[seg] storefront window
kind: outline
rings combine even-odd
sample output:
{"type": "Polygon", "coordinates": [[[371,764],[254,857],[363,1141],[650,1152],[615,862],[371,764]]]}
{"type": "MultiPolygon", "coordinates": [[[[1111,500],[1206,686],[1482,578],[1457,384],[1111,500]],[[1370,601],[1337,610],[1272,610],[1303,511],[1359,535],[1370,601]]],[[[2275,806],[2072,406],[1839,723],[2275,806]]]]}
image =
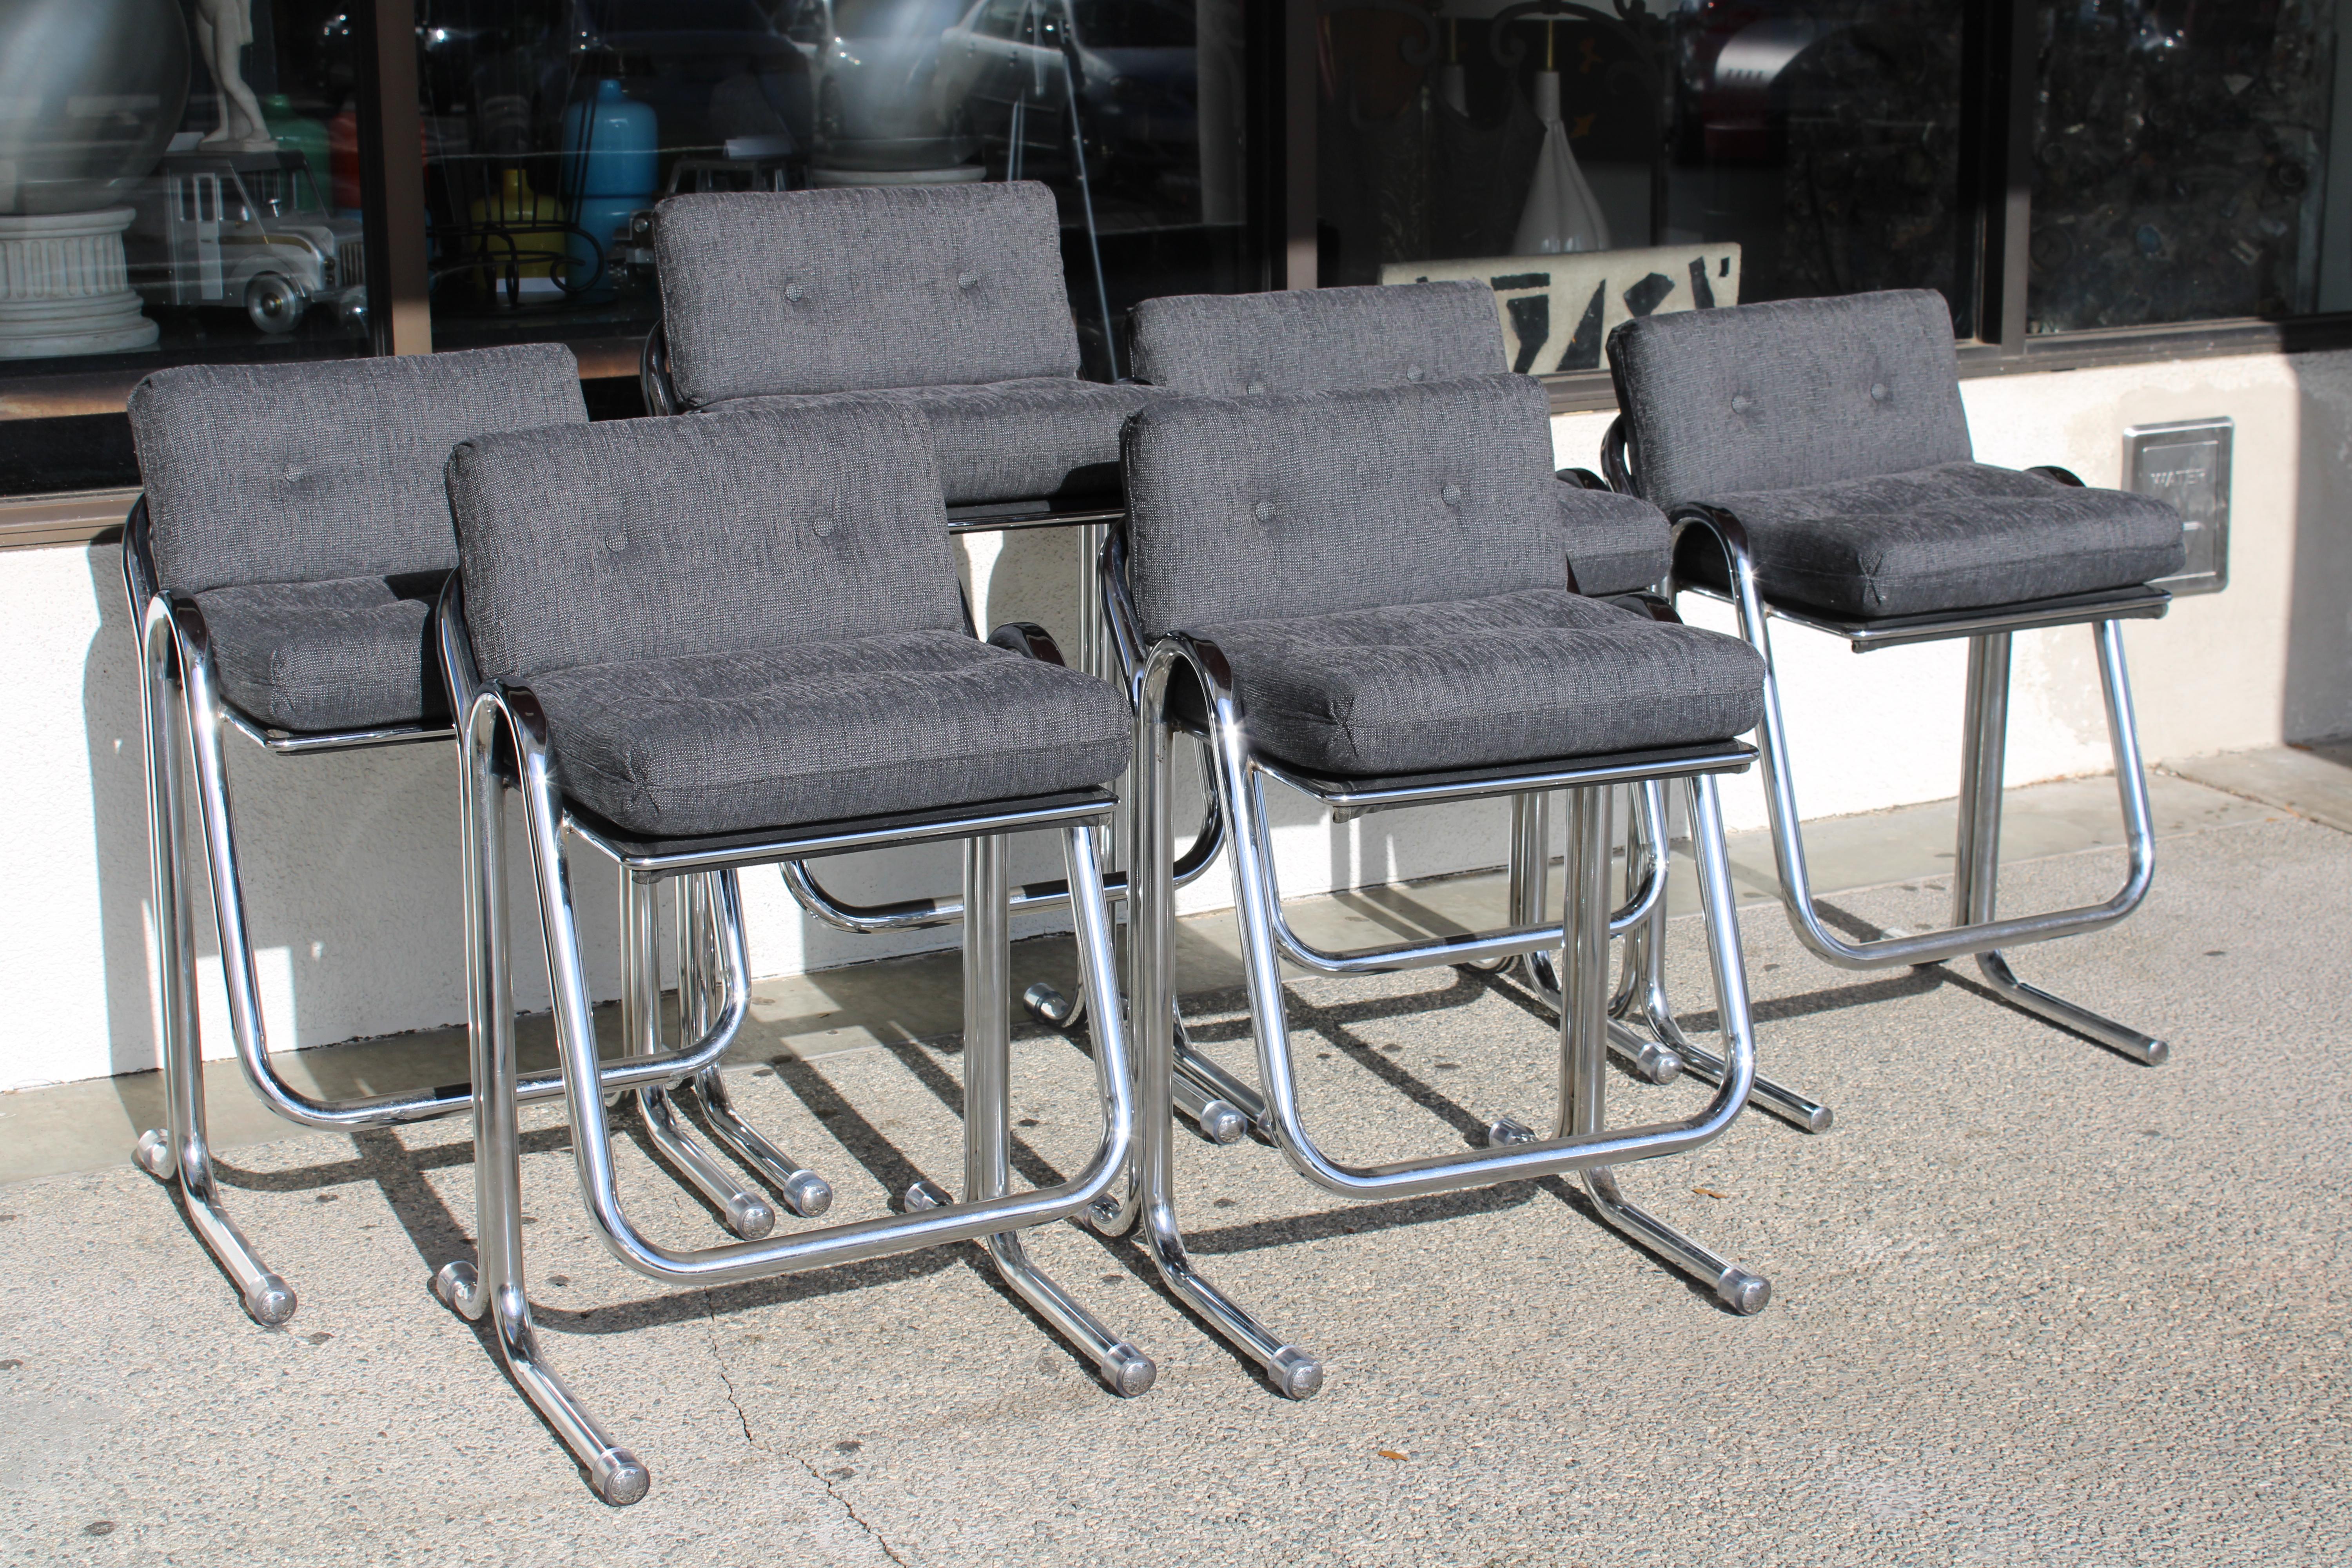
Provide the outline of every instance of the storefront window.
{"type": "Polygon", "coordinates": [[[1318,152],[1323,281],[1351,284],[1425,276],[1486,276],[1504,298],[1520,368],[1541,372],[1597,369],[1605,331],[1631,313],[1903,286],[1955,289],[1961,0],[1693,0],[1664,9],[1553,0],[1337,0],[1321,16],[1318,152]]]}
{"type": "Polygon", "coordinates": [[[1240,0],[424,0],[419,11],[436,346],[454,347],[509,337],[636,338],[658,314],[646,213],[673,192],[1041,180],[1060,197],[1072,300],[1094,370],[1108,374],[1105,322],[1149,295],[1237,287],[1243,249],[1243,95],[1240,0]]]}
{"type": "Polygon", "coordinates": [[[179,361],[364,353],[364,259],[359,195],[352,50],[342,6],[326,0],[13,0],[0,14],[0,370],[17,376],[117,372],[130,377],[179,361]]]}
{"type": "Polygon", "coordinates": [[[2322,216],[2336,91],[2336,0],[2063,0],[2039,6],[2040,63],[2035,123],[2029,327],[2035,333],[2247,316],[2281,317],[2322,309],[2322,216]]]}

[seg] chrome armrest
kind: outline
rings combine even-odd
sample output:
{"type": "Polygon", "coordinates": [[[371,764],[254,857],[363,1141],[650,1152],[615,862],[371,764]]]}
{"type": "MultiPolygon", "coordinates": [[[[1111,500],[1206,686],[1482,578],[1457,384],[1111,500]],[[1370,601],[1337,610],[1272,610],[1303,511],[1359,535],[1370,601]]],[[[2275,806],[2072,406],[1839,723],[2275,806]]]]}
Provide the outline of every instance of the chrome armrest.
{"type": "Polygon", "coordinates": [[[664,324],[658,320],[646,337],[641,352],[639,377],[641,391],[649,414],[655,416],[674,416],[685,411],[677,393],[671,373],[669,353],[664,324]]]}
{"type": "Polygon", "coordinates": [[[1603,471],[1610,488],[1621,493],[1636,494],[1629,457],[1628,435],[1624,418],[1622,414],[1612,420],[1603,436],[1601,454],[1603,471]]]}

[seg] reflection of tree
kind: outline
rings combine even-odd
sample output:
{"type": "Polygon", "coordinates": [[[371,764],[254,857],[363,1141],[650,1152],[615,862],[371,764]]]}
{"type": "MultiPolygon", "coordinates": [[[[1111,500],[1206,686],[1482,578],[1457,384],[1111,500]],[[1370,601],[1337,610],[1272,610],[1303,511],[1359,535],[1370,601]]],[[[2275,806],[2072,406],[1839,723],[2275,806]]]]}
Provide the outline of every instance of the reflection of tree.
{"type": "Polygon", "coordinates": [[[2337,8],[2328,0],[2281,0],[2180,11],[2109,0],[2101,5],[2068,9],[2052,19],[2042,53],[2034,142],[2030,312],[2034,331],[2245,316],[2278,316],[2317,309],[2317,232],[2337,8]]]}
{"type": "Polygon", "coordinates": [[[1840,294],[1890,288],[1954,289],[1959,19],[1956,4],[1945,5],[1916,7],[1898,26],[1864,21],[1830,32],[1795,60],[1785,74],[1786,131],[1780,266],[1770,289],[1778,298],[1840,294]]]}

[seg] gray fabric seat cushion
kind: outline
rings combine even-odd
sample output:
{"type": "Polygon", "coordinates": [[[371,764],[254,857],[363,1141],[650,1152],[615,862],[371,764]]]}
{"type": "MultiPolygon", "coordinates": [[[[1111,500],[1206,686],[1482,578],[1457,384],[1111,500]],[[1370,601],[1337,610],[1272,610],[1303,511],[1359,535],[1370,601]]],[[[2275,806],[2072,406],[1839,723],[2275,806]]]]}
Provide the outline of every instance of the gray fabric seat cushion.
{"type": "Polygon", "coordinates": [[[292,731],[349,731],[423,721],[446,721],[449,704],[433,636],[431,614],[446,574],[425,573],[390,578],[377,576],[304,584],[273,584],[215,588],[194,596],[208,629],[220,691],[228,702],[268,727],[292,731]]]}
{"type": "Polygon", "coordinates": [[[1129,422],[1123,449],[1129,508],[1129,584],[1147,633],[1388,605],[1485,597],[1528,588],[1566,588],[1570,531],[1623,536],[1654,549],[1664,525],[1655,510],[1638,499],[1576,489],[1555,479],[1548,396],[1534,380],[1499,373],[1486,377],[1318,394],[1223,399],[1172,397],[1150,404],[1129,422]]]}
{"type": "Polygon", "coordinates": [[[1159,386],[1192,395],[1226,396],[1322,392],[1493,375],[1509,368],[1493,290],[1482,282],[1446,282],[1289,290],[1258,294],[1171,296],[1142,300],[1133,311],[1132,356],[1137,377],[1159,386]]]}
{"type": "Polygon", "coordinates": [[[1755,726],[1761,714],[1763,662],[1745,642],[1704,630],[1662,622],[1557,588],[1487,597],[1215,626],[1205,633],[1228,657],[1252,742],[1269,755],[1325,774],[1361,776],[1439,771],[1727,740],[1755,726]]]}
{"type": "Polygon", "coordinates": [[[1041,795],[1104,784],[1129,761],[1129,719],[1123,695],[1111,684],[982,643],[959,631],[919,630],[815,645],[578,668],[542,674],[532,688],[546,714],[559,775],[567,796],[622,828],[658,837],[693,837],[1041,795]]]}
{"type": "MultiPolygon", "coordinates": [[[[1923,469],[1790,489],[1706,497],[1744,523],[1761,592],[1767,599],[1863,619],[1983,607],[2142,584],[2180,570],[2185,559],[2181,517],[2170,505],[2156,498],[2111,489],[2070,487],[2031,473],[1955,461],[1923,469]]],[[[1685,534],[1678,568],[1686,577],[1724,587],[1721,553],[1697,530],[1685,534]]]]}
{"type": "Polygon", "coordinates": [[[887,401],[909,405],[921,413],[929,429],[945,500],[951,505],[1054,497],[1118,495],[1119,433],[1128,416],[1157,395],[1153,388],[1094,383],[1069,376],[1027,378],[980,385],[919,386],[797,397],[752,397],[714,404],[710,413],[779,405],[887,401]]]}
{"type": "Polygon", "coordinates": [[[1081,360],[1064,275],[1058,212],[1048,186],[1025,182],[677,195],[657,205],[655,242],[674,383],[690,409],[745,396],[814,394],[915,385],[973,385],[1077,374],[1081,360]]]}

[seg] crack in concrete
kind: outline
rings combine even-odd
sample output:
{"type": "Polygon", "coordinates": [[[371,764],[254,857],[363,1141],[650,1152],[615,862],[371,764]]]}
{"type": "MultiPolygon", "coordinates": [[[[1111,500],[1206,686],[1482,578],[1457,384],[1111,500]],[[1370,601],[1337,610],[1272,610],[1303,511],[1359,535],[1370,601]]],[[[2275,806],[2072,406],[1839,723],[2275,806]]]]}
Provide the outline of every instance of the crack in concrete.
{"type": "Polygon", "coordinates": [[[864,1519],[837,1488],[833,1479],[797,1452],[780,1450],[760,1440],[751,1429],[719,1343],[715,1310],[711,1306],[709,1291],[703,1291],[709,1348],[730,1406],[734,1412],[748,1445],[760,1451],[792,1460],[818,1483],[844,1514],[872,1540],[892,1563],[908,1568],[906,1561],[873,1524],[864,1519]]]}

